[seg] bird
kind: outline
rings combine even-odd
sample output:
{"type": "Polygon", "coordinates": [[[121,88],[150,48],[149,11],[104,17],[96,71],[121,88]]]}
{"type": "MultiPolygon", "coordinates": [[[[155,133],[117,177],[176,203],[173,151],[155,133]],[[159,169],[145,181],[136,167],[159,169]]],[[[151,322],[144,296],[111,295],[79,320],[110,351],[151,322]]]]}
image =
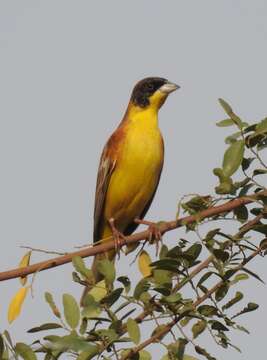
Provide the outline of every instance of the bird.
{"type": "MultiPolygon", "coordinates": [[[[94,243],[105,243],[105,241],[114,241],[119,242],[120,238],[130,235],[142,221],[151,204],[158,186],[164,161],[164,145],[163,138],[158,125],[158,112],[170,93],[178,89],[178,85],[160,77],[147,77],[138,82],[134,87],[124,116],[116,129],[110,137],[104,147],[100,160],[97,177],[95,197],[94,218],[94,231],[93,235],[94,243]]],[[[116,254],[116,250],[110,250],[106,253],[96,255],[92,266],[95,282],[99,281],[103,278],[97,269],[97,261],[106,258],[113,260],[116,254]]]]}

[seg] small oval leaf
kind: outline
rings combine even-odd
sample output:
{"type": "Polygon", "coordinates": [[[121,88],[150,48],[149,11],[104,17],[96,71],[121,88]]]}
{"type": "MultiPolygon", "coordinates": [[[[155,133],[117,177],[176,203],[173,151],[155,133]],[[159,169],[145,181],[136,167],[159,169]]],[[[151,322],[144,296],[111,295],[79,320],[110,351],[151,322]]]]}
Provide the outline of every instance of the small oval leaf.
{"type": "Polygon", "coordinates": [[[9,305],[8,314],[8,322],[11,323],[20,315],[21,309],[27,294],[29,288],[27,287],[24,287],[20,288],[11,301],[9,305]]]}
{"type": "Polygon", "coordinates": [[[235,173],[241,164],[243,159],[244,151],[245,147],[244,142],[243,140],[238,140],[230,145],[226,151],[224,155],[223,164],[223,171],[224,175],[229,177],[235,173]]]}
{"type": "Polygon", "coordinates": [[[140,332],[139,327],[136,321],[131,318],[128,318],[127,323],[127,330],[130,337],[132,341],[136,344],[138,344],[140,341],[140,332]]]}
{"type": "Polygon", "coordinates": [[[53,297],[51,293],[47,292],[45,292],[45,299],[46,301],[49,305],[52,311],[56,317],[61,318],[61,315],[53,299],[53,297]]]}
{"type": "Polygon", "coordinates": [[[86,268],[84,261],[80,256],[74,256],[72,259],[72,263],[76,271],[82,275],[85,278],[89,280],[93,280],[93,275],[92,270],[86,268]]]}
{"type": "Polygon", "coordinates": [[[92,289],[87,293],[92,296],[96,302],[98,302],[102,300],[107,294],[107,288],[106,290],[105,280],[101,280],[100,282],[96,283],[92,289]]]}
{"type": "Polygon", "coordinates": [[[97,270],[103,275],[105,279],[108,284],[113,284],[114,281],[116,276],[115,268],[113,262],[107,259],[102,259],[104,260],[98,260],[97,265],[97,270]]]}
{"type": "MultiPolygon", "coordinates": [[[[22,258],[19,264],[19,268],[23,268],[29,265],[30,261],[31,254],[32,252],[30,251],[26,253],[22,258]]],[[[23,277],[21,277],[19,278],[20,282],[22,285],[23,287],[26,284],[27,280],[27,276],[23,277]]]]}
{"type": "Polygon", "coordinates": [[[31,348],[27,345],[23,343],[17,343],[15,347],[15,349],[16,353],[20,355],[24,360],[37,360],[37,358],[35,354],[31,348]]]}
{"type": "Polygon", "coordinates": [[[74,329],[78,326],[80,318],[80,312],[79,307],[75,299],[72,295],[68,294],[63,294],[63,302],[64,312],[65,318],[69,326],[73,329],[74,329]]]}
{"type": "Polygon", "coordinates": [[[234,121],[230,118],[226,119],[225,119],[218,122],[215,124],[219,127],[226,127],[230,126],[235,125],[234,121]]]}
{"type": "Polygon", "coordinates": [[[36,332],[49,330],[54,329],[62,328],[62,325],[55,323],[46,323],[39,326],[40,327],[35,327],[28,330],[27,332],[30,333],[34,333],[36,332]]]}
{"type": "Polygon", "coordinates": [[[204,332],[207,326],[207,322],[204,320],[199,320],[198,322],[193,325],[192,329],[193,337],[194,339],[198,337],[202,332],[204,332]]]}
{"type": "Polygon", "coordinates": [[[144,277],[148,277],[151,276],[151,269],[150,265],[151,263],[151,259],[148,253],[144,250],[140,253],[138,260],[138,266],[140,271],[144,277]]]}

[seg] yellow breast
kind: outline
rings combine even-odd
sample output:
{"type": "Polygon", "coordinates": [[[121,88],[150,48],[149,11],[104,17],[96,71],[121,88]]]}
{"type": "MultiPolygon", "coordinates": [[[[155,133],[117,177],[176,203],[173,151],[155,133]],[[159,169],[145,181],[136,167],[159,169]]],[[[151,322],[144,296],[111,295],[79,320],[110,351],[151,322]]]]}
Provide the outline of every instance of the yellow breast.
{"type": "Polygon", "coordinates": [[[110,182],[106,196],[104,215],[106,219],[113,217],[117,228],[122,232],[135,218],[139,216],[151,198],[157,186],[163,163],[164,151],[162,137],[157,124],[157,112],[150,109],[147,111],[137,112],[131,115],[126,125],[125,137],[119,149],[119,155],[114,172],[111,177],[110,182]]]}

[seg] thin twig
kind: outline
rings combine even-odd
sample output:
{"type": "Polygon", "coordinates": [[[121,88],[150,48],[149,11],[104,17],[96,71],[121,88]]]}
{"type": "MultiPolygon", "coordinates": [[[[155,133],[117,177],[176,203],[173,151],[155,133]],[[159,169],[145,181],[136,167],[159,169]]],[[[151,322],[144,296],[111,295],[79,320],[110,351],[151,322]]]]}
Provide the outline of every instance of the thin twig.
{"type": "Polygon", "coordinates": [[[21,247],[19,248],[26,249],[30,250],[34,252],[38,252],[47,254],[52,255],[58,255],[63,256],[61,255],[66,255],[69,253],[67,252],[61,252],[46,250],[38,248],[34,248],[29,246],[27,246],[21,245],[23,246],[19,246],[21,247]]]}

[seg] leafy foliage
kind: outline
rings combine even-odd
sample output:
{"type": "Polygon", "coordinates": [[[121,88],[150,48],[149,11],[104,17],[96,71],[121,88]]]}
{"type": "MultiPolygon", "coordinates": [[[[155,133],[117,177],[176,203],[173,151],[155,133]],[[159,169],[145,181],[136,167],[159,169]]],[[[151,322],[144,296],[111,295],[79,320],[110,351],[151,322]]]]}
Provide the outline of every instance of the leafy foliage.
{"type": "MultiPolygon", "coordinates": [[[[258,308],[258,304],[250,301],[244,305],[245,294],[237,289],[241,282],[249,278],[263,282],[260,276],[247,268],[247,263],[259,255],[266,255],[267,225],[263,222],[267,217],[267,190],[262,184],[267,172],[267,168],[260,154],[267,147],[267,118],[251,125],[240,118],[226,101],[218,99],[226,114],[226,118],[216,123],[219,128],[235,129],[225,140],[227,147],[223,156],[221,166],[213,170],[219,181],[212,194],[206,195],[194,194],[183,198],[178,205],[178,212],[182,209],[186,215],[195,217],[190,223],[187,218],[179,224],[186,230],[182,238],[178,239],[170,249],[166,244],[161,244],[160,249],[152,259],[151,252],[144,250],[145,243],[136,256],[140,273],[140,279],[135,284],[130,273],[126,271],[123,276],[116,277],[114,262],[104,258],[98,262],[97,269],[104,279],[95,284],[92,270],[87,268],[82,258],[75,256],[72,260],[74,271],[72,275],[74,282],[82,288],[86,285],[90,287],[81,307],[71,294],[63,294],[62,304],[58,306],[49,292],[45,292],[45,299],[56,319],[29,329],[28,333],[41,336],[32,345],[21,343],[13,344],[8,332],[4,331],[0,338],[0,358],[7,359],[12,357],[30,360],[38,359],[36,354],[42,354],[45,360],[63,359],[70,355],[79,360],[85,360],[101,357],[105,359],[129,359],[150,360],[153,356],[144,348],[152,343],[154,347],[162,346],[166,349],[162,360],[196,360],[204,357],[209,360],[215,360],[214,356],[200,345],[202,333],[209,333],[216,344],[224,348],[233,347],[238,351],[237,347],[230,342],[231,331],[249,331],[235,321],[258,308]],[[229,201],[239,200],[242,199],[235,209],[222,211],[212,216],[203,216],[211,208],[229,201]],[[153,330],[148,335],[144,323],[149,321],[153,330]],[[229,219],[237,228],[229,234],[229,219]],[[253,202],[253,206],[249,206],[244,197],[253,202]],[[195,352],[194,356],[187,354],[193,348],[195,352]]],[[[28,287],[22,287],[11,301],[9,320],[12,321],[19,315],[28,287]]],[[[30,255],[28,252],[21,261],[21,268],[29,264],[30,255]]],[[[28,279],[21,278],[22,286],[28,279]]]]}

